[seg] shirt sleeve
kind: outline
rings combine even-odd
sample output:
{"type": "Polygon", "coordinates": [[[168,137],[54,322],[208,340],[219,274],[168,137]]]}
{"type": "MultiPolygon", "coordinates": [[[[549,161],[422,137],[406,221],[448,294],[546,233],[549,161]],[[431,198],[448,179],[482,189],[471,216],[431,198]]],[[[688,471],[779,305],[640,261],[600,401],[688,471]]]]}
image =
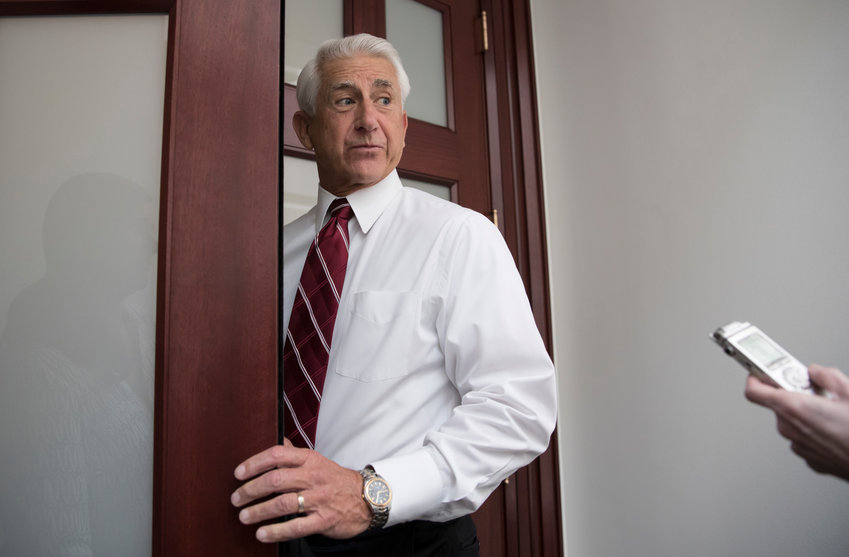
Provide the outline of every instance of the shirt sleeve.
{"type": "Polygon", "coordinates": [[[505,478],[546,450],[556,422],[557,404],[554,368],[537,328],[523,284],[512,257],[497,228],[479,214],[470,212],[462,219],[452,223],[444,235],[439,268],[432,287],[433,295],[442,301],[435,324],[444,358],[446,375],[460,395],[460,403],[447,421],[426,436],[422,447],[412,453],[371,463],[387,480],[393,489],[393,503],[389,525],[415,519],[444,521],[473,512],[505,478]]]}

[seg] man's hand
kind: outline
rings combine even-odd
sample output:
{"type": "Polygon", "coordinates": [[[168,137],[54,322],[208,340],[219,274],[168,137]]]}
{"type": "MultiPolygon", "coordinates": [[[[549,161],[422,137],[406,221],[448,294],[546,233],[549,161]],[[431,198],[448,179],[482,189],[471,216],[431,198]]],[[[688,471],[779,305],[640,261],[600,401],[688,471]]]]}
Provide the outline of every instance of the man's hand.
{"type": "Polygon", "coordinates": [[[828,391],[829,397],[790,392],[770,386],[751,376],[747,379],[745,394],[750,401],[773,410],[776,415],[779,434],[791,441],[792,451],[803,458],[812,469],[820,473],[830,474],[849,481],[849,379],[837,369],[811,365],[809,371],[812,382],[828,391]]]}
{"type": "Polygon", "coordinates": [[[366,530],[371,522],[371,512],[362,497],[362,476],[356,471],[344,468],[312,450],[296,448],[286,439],[283,446],[274,446],[249,458],[236,468],[235,477],[245,483],[231,495],[231,501],[234,506],[243,507],[239,514],[240,521],[245,524],[254,524],[290,515],[299,515],[287,521],[264,525],[257,530],[256,537],[263,542],[280,542],[315,534],[341,539],[350,538],[366,530]],[[303,499],[303,512],[299,514],[299,494],[303,499]]]}

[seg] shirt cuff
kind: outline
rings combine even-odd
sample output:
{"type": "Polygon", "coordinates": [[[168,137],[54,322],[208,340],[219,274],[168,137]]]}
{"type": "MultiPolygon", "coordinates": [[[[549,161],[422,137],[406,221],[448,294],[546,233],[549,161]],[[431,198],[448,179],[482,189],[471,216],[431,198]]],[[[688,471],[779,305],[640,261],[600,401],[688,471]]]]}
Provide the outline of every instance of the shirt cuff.
{"type": "Polygon", "coordinates": [[[392,502],[387,526],[419,519],[423,516],[430,513],[442,503],[443,484],[438,468],[426,449],[420,449],[412,453],[370,463],[376,472],[387,481],[392,491],[392,502]]]}

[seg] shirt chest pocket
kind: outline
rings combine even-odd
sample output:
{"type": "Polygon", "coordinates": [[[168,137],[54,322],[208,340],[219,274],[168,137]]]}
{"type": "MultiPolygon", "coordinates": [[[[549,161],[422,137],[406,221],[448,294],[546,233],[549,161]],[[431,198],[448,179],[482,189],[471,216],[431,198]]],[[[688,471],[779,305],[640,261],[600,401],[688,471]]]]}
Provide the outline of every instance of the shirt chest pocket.
{"type": "Polygon", "coordinates": [[[365,382],[379,381],[402,377],[410,372],[409,358],[412,339],[415,335],[417,307],[417,296],[415,292],[373,291],[356,292],[352,298],[350,324],[341,341],[336,367],[337,374],[365,382]]]}

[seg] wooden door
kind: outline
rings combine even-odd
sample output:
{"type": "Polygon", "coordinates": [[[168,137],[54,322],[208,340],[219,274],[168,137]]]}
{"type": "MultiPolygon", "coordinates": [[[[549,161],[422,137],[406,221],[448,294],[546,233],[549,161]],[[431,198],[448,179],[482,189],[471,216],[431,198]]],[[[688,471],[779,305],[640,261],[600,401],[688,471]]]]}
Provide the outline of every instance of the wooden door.
{"type": "MultiPolygon", "coordinates": [[[[452,200],[496,220],[523,276],[538,325],[546,344],[550,347],[548,288],[546,274],[544,224],[539,165],[539,155],[528,0],[415,0],[442,15],[447,111],[446,125],[437,125],[410,117],[405,151],[398,168],[400,176],[450,187],[452,200]]],[[[561,555],[562,551],[556,436],[547,452],[504,483],[473,516],[486,557],[561,555]]],[[[386,0],[345,0],[345,34],[366,32],[387,38],[386,0]]],[[[312,153],[302,148],[291,127],[292,114],[297,110],[294,86],[284,86],[284,154],[311,159],[312,153]]],[[[410,75],[415,90],[416,75],[410,75]]]]}
{"type": "MultiPolygon", "coordinates": [[[[277,441],[277,404],[278,128],[280,0],[61,0],[0,0],[0,15],[69,15],[87,13],[168,13],[170,20],[168,69],[164,129],[158,287],[154,525],[154,555],[273,555],[276,549],[256,544],[251,529],[240,526],[227,498],[236,485],[231,472],[241,459],[277,441]]],[[[522,272],[544,339],[549,340],[541,195],[527,0],[482,0],[478,2],[420,0],[446,15],[446,37],[453,120],[441,127],[411,120],[407,152],[400,168],[402,174],[451,186],[454,200],[491,216],[498,209],[501,228],[522,272]],[[481,51],[480,7],[489,10],[490,50],[481,51]]],[[[548,452],[501,487],[475,516],[488,555],[560,555],[556,445],[548,452]]],[[[386,33],[382,1],[346,0],[346,32],[386,33]]],[[[286,133],[286,152],[303,155],[295,138],[286,133]]]]}
{"type": "Polygon", "coordinates": [[[168,54],[164,113],[157,301],[153,521],[153,554],[159,556],[228,555],[276,555],[276,547],[258,544],[251,528],[241,526],[228,498],[237,485],[232,473],[238,462],[277,441],[277,333],[278,245],[280,0],[48,0],[0,1],[0,16],[161,13],[169,15],[168,54]]]}
{"type": "Polygon", "coordinates": [[[280,0],[176,0],[171,8],[169,76],[166,99],[158,313],[154,527],[154,555],[275,555],[276,548],[257,543],[253,529],[241,526],[228,498],[237,485],[232,472],[243,459],[277,442],[277,391],[279,110],[280,0]]]}

